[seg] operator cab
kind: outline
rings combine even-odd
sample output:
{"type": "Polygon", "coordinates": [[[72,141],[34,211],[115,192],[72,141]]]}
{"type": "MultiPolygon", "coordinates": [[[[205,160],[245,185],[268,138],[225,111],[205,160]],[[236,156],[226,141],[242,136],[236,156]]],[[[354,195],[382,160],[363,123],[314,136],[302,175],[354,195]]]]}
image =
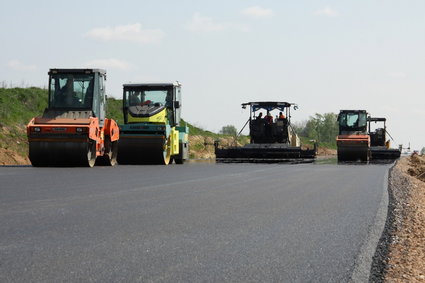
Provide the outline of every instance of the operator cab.
{"type": "Polygon", "coordinates": [[[367,134],[367,114],[366,110],[341,110],[338,116],[339,130],[339,135],[356,134],[367,134]]]}
{"type": "MultiPolygon", "coordinates": [[[[242,108],[250,107],[250,122],[249,120],[251,142],[252,144],[257,143],[290,143],[290,133],[289,129],[290,121],[290,109],[293,104],[285,102],[250,102],[242,104],[242,108]],[[283,117],[279,117],[277,114],[281,112],[283,117]],[[267,114],[270,114],[269,118],[267,118],[267,114]],[[259,113],[263,113],[261,117],[259,113]]],[[[297,109],[296,104],[293,109],[297,109]]]]}
{"type": "Polygon", "coordinates": [[[106,79],[106,71],[98,69],[51,69],[49,72],[49,104],[43,115],[44,118],[79,118],[98,117],[100,125],[102,127],[105,117],[105,105],[106,101],[104,83],[106,79]]]}
{"type": "Polygon", "coordinates": [[[149,118],[158,115],[167,109],[172,110],[164,112],[165,117],[170,123],[172,125],[178,125],[180,121],[180,106],[181,92],[179,83],[168,83],[163,84],[125,84],[124,87],[123,106],[124,112],[124,123],[137,123],[146,121],[137,118],[149,118]]]}
{"type": "MultiPolygon", "coordinates": [[[[382,118],[368,117],[368,131],[370,136],[371,142],[371,146],[386,146],[387,143],[386,138],[386,118],[382,118]],[[377,126],[376,125],[374,130],[372,130],[372,123],[373,121],[375,125],[378,122],[380,122],[379,126],[377,126]]],[[[389,140],[388,143],[389,145],[389,140]]]]}

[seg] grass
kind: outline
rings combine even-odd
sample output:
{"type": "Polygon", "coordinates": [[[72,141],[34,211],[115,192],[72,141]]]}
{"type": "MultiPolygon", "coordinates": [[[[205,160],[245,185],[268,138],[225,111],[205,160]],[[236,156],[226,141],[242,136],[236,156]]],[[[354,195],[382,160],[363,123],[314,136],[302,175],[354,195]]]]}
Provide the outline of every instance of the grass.
{"type": "Polygon", "coordinates": [[[47,90],[31,87],[33,88],[16,88],[8,89],[0,88],[0,120],[2,125],[25,125],[29,122],[31,118],[41,114],[47,106],[47,90]]]}
{"type": "Polygon", "coordinates": [[[122,100],[108,97],[107,101],[106,116],[106,117],[110,119],[114,119],[118,124],[123,123],[124,123],[124,120],[122,110],[122,100]]]}

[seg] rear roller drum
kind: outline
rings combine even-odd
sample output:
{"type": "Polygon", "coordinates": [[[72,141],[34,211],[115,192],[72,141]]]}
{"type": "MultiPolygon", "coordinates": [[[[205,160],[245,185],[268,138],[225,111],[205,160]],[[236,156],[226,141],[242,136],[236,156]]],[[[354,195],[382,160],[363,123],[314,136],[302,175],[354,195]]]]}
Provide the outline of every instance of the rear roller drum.
{"type": "Polygon", "coordinates": [[[87,160],[84,165],[88,167],[92,167],[95,165],[96,161],[96,143],[94,142],[89,142],[87,148],[87,160]]]}
{"type": "Polygon", "coordinates": [[[171,146],[169,146],[169,139],[167,143],[167,144],[164,145],[164,150],[162,154],[162,159],[160,160],[160,164],[164,165],[168,165],[170,163],[171,159],[171,146]]]}
{"type": "Polygon", "coordinates": [[[121,137],[118,143],[118,154],[117,159],[119,164],[146,164],[167,165],[172,162],[170,142],[164,143],[164,139],[161,137],[156,138],[158,139],[142,137],[138,138],[129,138],[121,137]]]}
{"type": "Polygon", "coordinates": [[[111,143],[109,139],[105,141],[105,151],[104,155],[97,158],[97,162],[96,163],[97,165],[106,166],[112,166],[116,165],[117,161],[118,145],[117,141],[112,142],[111,143]]]}

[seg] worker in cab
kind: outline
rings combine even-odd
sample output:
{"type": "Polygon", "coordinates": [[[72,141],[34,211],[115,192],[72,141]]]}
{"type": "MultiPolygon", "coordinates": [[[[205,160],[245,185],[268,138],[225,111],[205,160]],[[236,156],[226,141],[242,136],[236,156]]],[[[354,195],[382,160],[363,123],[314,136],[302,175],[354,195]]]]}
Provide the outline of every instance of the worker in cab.
{"type": "Polygon", "coordinates": [[[129,105],[132,106],[137,106],[141,104],[141,92],[139,91],[135,91],[131,93],[129,99],[129,105]]]}
{"type": "Polygon", "coordinates": [[[66,82],[64,86],[62,87],[60,91],[61,95],[61,107],[66,107],[68,108],[77,107],[81,104],[74,90],[74,81],[72,76],[71,76],[69,77],[68,77],[66,82]]]}
{"type": "Polygon", "coordinates": [[[279,114],[278,119],[281,120],[285,119],[286,118],[284,114],[281,112],[279,112],[279,114]]]}
{"type": "Polygon", "coordinates": [[[267,114],[264,119],[265,119],[265,120],[268,124],[272,124],[273,122],[273,117],[269,111],[267,111],[267,114]]]}
{"type": "Polygon", "coordinates": [[[258,116],[255,118],[258,120],[263,118],[262,115],[263,115],[261,111],[258,116]]]}

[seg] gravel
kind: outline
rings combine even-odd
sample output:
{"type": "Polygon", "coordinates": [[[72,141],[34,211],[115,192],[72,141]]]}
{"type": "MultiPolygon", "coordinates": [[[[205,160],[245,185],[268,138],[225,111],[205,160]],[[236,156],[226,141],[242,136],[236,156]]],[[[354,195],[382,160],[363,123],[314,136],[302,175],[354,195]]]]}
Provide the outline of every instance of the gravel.
{"type": "Polygon", "coordinates": [[[425,281],[425,245],[424,241],[425,237],[424,231],[425,223],[425,183],[409,175],[408,170],[415,166],[414,160],[406,157],[399,160],[394,167],[390,170],[389,179],[389,204],[387,220],[383,233],[377,247],[373,260],[369,282],[421,282],[425,281]]]}

